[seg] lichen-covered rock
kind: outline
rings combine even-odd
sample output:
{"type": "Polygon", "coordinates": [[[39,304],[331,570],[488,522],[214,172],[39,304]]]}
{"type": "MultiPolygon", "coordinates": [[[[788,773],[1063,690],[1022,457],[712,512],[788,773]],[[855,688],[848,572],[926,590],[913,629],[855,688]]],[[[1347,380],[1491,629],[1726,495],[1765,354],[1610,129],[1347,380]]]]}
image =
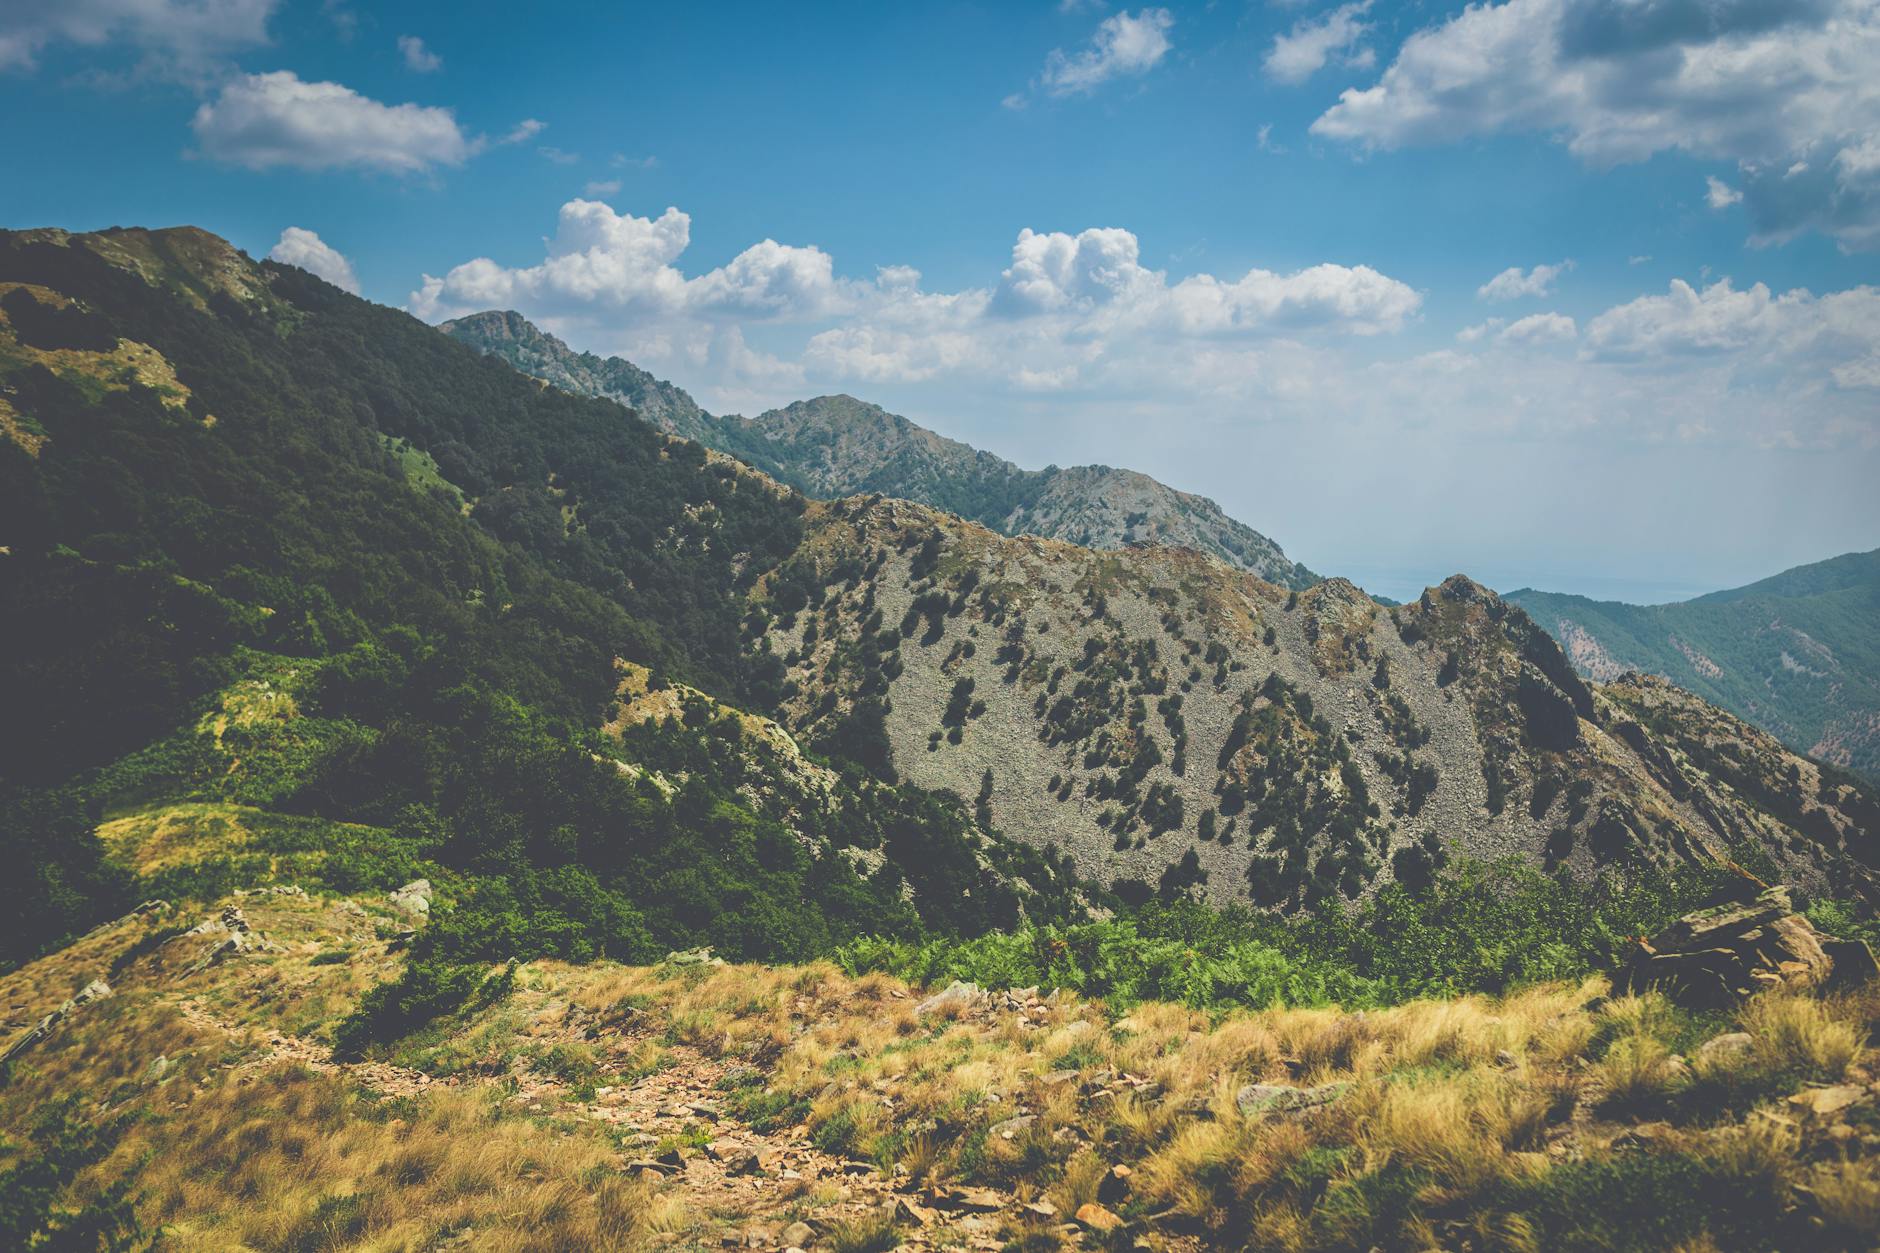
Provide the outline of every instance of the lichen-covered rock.
{"type": "Polygon", "coordinates": [[[423,918],[428,918],[433,892],[429,879],[418,879],[407,884],[390,894],[390,904],[403,912],[423,918]]]}
{"type": "Polygon", "coordinates": [[[1282,1084],[1251,1083],[1242,1087],[1237,1095],[1237,1102],[1242,1113],[1249,1117],[1260,1114],[1297,1114],[1332,1103],[1351,1085],[1344,1083],[1331,1083],[1309,1088],[1300,1088],[1282,1084]]]}

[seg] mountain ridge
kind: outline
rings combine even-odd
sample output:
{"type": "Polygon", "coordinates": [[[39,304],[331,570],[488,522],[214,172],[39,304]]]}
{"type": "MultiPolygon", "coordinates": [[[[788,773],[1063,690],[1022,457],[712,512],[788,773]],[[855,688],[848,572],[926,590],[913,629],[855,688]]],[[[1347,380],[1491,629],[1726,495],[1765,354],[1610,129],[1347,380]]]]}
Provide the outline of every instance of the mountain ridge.
{"type": "Polygon", "coordinates": [[[489,311],[443,322],[438,329],[561,388],[623,402],[670,431],[731,454],[810,495],[828,498],[878,492],[934,505],[1009,534],[1033,533],[1109,549],[1145,542],[1196,548],[1288,588],[1309,586],[1319,576],[1287,558],[1275,541],[1231,518],[1211,499],[1174,489],[1138,472],[1098,465],[1026,470],[991,453],[940,435],[877,405],[843,394],[821,396],[767,411],[754,418],[710,415],[682,390],[623,359],[576,352],[514,311],[489,311]]]}
{"type": "Polygon", "coordinates": [[[1880,777],[1880,648],[1872,628],[1880,618],[1880,548],[1805,564],[1738,588],[1721,590],[1680,602],[1643,606],[1523,588],[1507,594],[1561,641],[1577,668],[1590,677],[1609,681],[1628,670],[1660,675],[1767,729],[1793,747],[1871,778],[1880,777]]]}

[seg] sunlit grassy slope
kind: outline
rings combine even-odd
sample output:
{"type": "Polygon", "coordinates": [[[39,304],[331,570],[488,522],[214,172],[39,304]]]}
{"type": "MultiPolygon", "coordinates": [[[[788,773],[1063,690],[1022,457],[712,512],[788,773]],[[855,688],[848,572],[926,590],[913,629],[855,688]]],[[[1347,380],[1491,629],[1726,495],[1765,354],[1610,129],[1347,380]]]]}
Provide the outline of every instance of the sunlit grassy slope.
{"type": "Polygon", "coordinates": [[[0,980],[10,1028],[26,1025],[93,978],[113,988],[11,1064],[0,1092],[0,1182],[52,1184],[8,1191],[9,1222],[42,1197],[42,1231],[96,1224],[177,1248],[541,1248],[816,1244],[820,1247],[1148,1247],[1589,1249],[1866,1247],[1880,1218],[1871,1028],[1880,1012],[1880,988],[1828,1000],[1765,997],[1733,1016],[1695,1017],[1654,997],[1609,998],[1600,979],[1365,1011],[1277,1007],[1210,1014],[1164,1003],[1110,1004],[1027,990],[921,1011],[922,992],[886,975],[849,976],[834,966],[531,964],[492,970],[491,995],[340,1063],[331,1040],[368,988],[401,972],[399,938],[415,921],[377,894],[355,898],[269,890],[115,923],[0,980]],[[223,931],[182,934],[232,904],[250,929],[248,950],[202,966],[223,931]],[[1255,1083],[1315,1091],[1324,1103],[1299,1112],[1273,1106],[1255,1083]],[[1750,1036],[1740,1051],[1703,1043],[1738,1029],[1750,1036]]]}

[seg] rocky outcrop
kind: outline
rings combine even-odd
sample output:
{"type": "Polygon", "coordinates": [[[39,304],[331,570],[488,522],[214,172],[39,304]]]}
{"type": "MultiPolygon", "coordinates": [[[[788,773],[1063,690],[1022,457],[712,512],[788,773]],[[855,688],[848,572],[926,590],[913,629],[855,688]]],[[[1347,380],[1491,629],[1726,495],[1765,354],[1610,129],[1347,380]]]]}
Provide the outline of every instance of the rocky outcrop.
{"type": "Polygon", "coordinates": [[[11,1045],[0,1056],[0,1068],[4,1068],[16,1058],[44,1040],[54,1032],[63,1021],[79,1008],[112,995],[112,989],[103,979],[97,979],[90,982],[70,999],[48,1014],[11,1045]]]}
{"type": "Polygon", "coordinates": [[[1818,932],[1806,917],[1794,911],[1787,887],[1769,887],[1749,902],[1730,903],[1686,915],[1664,931],[1645,941],[1613,977],[1615,992],[1639,992],[1656,988],[1683,1004],[1704,1008],[1724,1008],[1759,992],[1780,989],[1807,990],[1829,988],[1866,980],[1875,973],[1874,957],[1864,942],[1836,940],[1818,932]]]}
{"type": "Polygon", "coordinates": [[[987,993],[977,985],[969,982],[955,981],[942,991],[926,998],[917,1004],[916,1013],[923,1016],[934,1014],[956,1014],[976,1007],[987,999],[987,993]]]}

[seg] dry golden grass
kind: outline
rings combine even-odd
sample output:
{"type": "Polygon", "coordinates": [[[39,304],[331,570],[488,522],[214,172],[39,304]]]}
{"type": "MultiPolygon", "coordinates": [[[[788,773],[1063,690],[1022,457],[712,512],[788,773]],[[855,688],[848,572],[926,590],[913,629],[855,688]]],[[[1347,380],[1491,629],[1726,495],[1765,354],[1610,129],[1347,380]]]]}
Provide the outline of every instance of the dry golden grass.
{"type": "MultiPolygon", "coordinates": [[[[982,1184],[1018,1201],[1045,1197],[1065,1216],[1097,1199],[1140,1223],[1207,1243],[1297,1249],[1360,1247],[1546,1248],[1541,1220],[1506,1200],[1543,1188],[1558,1167],[1627,1161],[1611,1143],[1646,1113],[1677,1123],[1643,1151],[1687,1157],[1734,1194],[1790,1205],[1840,1241],[1880,1220],[1880,1177],[1855,1138],[1789,1116],[1778,1093],[1755,1107],[1687,1119],[1671,1097],[1735,1069],[1871,1082],[1870,998],[1763,997],[1738,1015],[1754,1041],[1748,1054],[1695,1061],[1687,1079],[1671,1061],[1671,1047],[1690,1048],[1691,1021],[1654,994],[1604,1000],[1598,980],[1358,1013],[1302,1008],[1208,1014],[1157,1003],[1120,1012],[1060,995],[1029,1015],[994,1006],[954,1015],[917,1016],[918,991],[883,975],[850,980],[833,967],[526,965],[508,1001],[400,1046],[393,1061],[455,1080],[373,1101],[359,1083],[402,1082],[395,1066],[364,1076],[329,1064],[319,1044],[367,987],[398,972],[365,913],[312,899],[247,897],[243,907],[274,949],[187,976],[205,938],[120,958],[165,923],[140,919],[0,979],[10,1016],[27,1022],[118,962],[117,995],[83,1012],[0,1089],[0,1134],[13,1135],[57,1092],[84,1091],[104,1110],[139,1113],[110,1157],[81,1179],[80,1191],[130,1177],[149,1225],[177,1248],[421,1248],[460,1236],[477,1249],[602,1248],[661,1242],[716,1244],[713,1221],[679,1190],[626,1179],[621,1148],[598,1125],[559,1116],[603,1085],[631,1084],[665,1066],[760,1075],[760,1087],[725,1090],[731,1116],[749,1092],[790,1110],[780,1137],[805,1137],[832,1157],[902,1168],[909,1187],[982,1184]],[[1241,1112],[1237,1092],[1252,1082],[1341,1085],[1336,1100],[1306,1112],[1241,1112]],[[539,1115],[509,1098],[518,1082],[541,1085],[539,1115]],[[282,1036],[299,1041],[306,1065],[276,1057],[282,1036]]],[[[775,1203],[799,1213],[839,1203],[841,1183],[814,1178],[773,1182],[775,1203]]],[[[1006,1234],[1039,1249],[1058,1238],[1052,1223],[1012,1214],[1006,1234]]],[[[885,1247],[893,1233],[854,1221],[830,1242],[854,1249],[885,1247]]]]}
{"type": "Polygon", "coordinates": [[[1749,1002],[1741,1016],[1742,1025],[1753,1037],[1753,1055],[1767,1066],[1780,1067],[1801,1062],[1809,1069],[1835,1079],[1844,1074],[1866,1044],[1865,1034],[1856,1024],[1836,1015],[1821,1001],[1801,995],[1766,995],[1749,1002]]]}

